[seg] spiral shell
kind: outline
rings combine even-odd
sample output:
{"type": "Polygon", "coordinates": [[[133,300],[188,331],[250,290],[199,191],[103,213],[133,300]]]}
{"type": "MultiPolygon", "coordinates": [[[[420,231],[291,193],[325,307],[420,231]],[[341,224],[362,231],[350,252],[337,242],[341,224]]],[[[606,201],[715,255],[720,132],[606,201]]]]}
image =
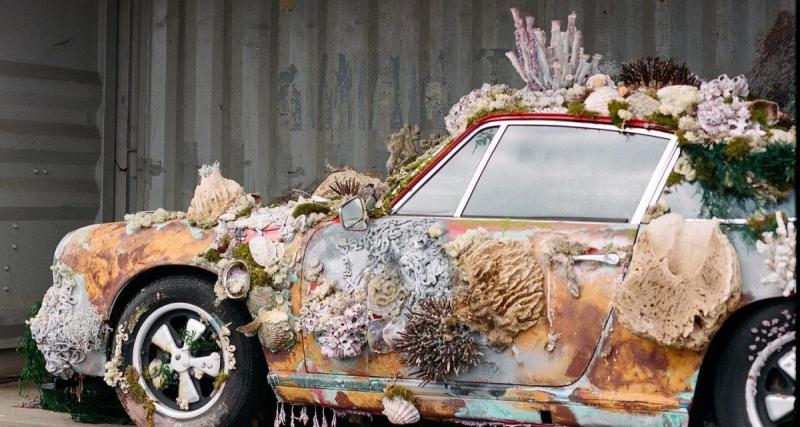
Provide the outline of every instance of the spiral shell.
{"type": "Polygon", "coordinates": [[[187,218],[193,223],[204,226],[214,225],[225,212],[246,196],[242,187],[238,182],[222,177],[218,162],[211,165],[204,165],[199,172],[201,180],[195,189],[194,195],[187,212],[187,218]]]}
{"type": "Polygon", "coordinates": [[[391,423],[399,425],[410,424],[417,423],[420,419],[420,414],[416,407],[409,401],[399,398],[392,398],[384,397],[382,401],[384,408],[383,413],[391,423]]]}
{"type": "Polygon", "coordinates": [[[596,89],[587,97],[584,103],[586,110],[592,111],[604,115],[609,115],[608,103],[613,100],[622,100],[615,88],[607,86],[603,86],[596,89]]]}

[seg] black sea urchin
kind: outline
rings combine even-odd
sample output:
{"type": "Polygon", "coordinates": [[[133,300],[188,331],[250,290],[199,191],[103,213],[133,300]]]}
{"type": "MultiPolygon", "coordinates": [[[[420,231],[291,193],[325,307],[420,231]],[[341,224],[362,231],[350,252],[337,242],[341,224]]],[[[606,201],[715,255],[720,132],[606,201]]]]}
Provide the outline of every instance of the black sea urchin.
{"type": "Polygon", "coordinates": [[[665,86],[672,85],[690,85],[699,87],[701,80],[689,70],[686,64],[676,64],[673,59],[663,59],[659,57],[648,56],[621,65],[620,70],[620,78],[626,85],[643,86],[659,89],[665,86]]]}
{"type": "Polygon", "coordinates": [[[404,331],[400,335],[396,348],[401,354],[401,359],[403,364],[414,369],[413,374],[423,380],[422,386],[431,381],[444,381],[452,375],[456,375],[479,363],[482,355],[477,344],[470,334],[470,329],[459,321],[453,313],[452,303],[448,299],[431,298],[421,301],[418,308],[412,309],[407,315],[408,321],[404,331]]]}
{"type": "Polygon", "coordinates": [[[344,197],[357,195],[363,186],[354,178],[337,180],[329,186],[330,189],[339,195],[344,197]]]}

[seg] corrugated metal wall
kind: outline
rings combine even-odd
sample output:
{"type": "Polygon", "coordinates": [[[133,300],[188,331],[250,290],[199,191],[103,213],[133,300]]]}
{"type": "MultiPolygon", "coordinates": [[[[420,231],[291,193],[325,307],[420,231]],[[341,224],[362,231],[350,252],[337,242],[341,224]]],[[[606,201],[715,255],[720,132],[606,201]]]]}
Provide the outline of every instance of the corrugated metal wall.
{"type": "Polygon", "coordinates": [[[39,300],[52,282],[49,269],[54,249],[62,236],[71,230],[96,221],[101,203],[99,177],[96,166],[100,162],[102,129],[98,113],[103,97],[101,70],[104,64],[98,49],[102,46],[99,14],[100,4],[96,1],[39,1],[15,0],[3,2],[0,14],[0,349],[16,346],[28,309],[39,300]]]}
{"type": "Polygon", "coordinates": [[[119,84],[135,88],[119,107],[134,112],[127,135],[118,137],[118,162],[123,166],[128,149],[132,167],[129,176],[118,172],[117,212],[162,206],[185,209],[192,196],[198,164],[220,159],[227,175],[243,183],[247,189],[273,197],[291,188],[305,187],[321,178],[326,163],[382,172],[386,156],[382,142],[390,132],[406,122],[420,125],[425,133],[443,130],[442,118],[455,101],[485,80],[523,85],[503,54],[512,47],[513,29],[508,7],[517,4],[547,30],[551,19],[564,19],[571,10],[577,11],[587,52],[599,52],[609,59],[626,60],[648,54],[675,57],[703,76],[749,71],[758,34],[769,27],[780,10],[794,11],[794,1],[673,0],[465,1],[454,0],[380,1],[358,0],[306,1],[155,0],[128,7],[123,19],[131,22],[131,58],[136,66],[130,82],[119,84]]]}

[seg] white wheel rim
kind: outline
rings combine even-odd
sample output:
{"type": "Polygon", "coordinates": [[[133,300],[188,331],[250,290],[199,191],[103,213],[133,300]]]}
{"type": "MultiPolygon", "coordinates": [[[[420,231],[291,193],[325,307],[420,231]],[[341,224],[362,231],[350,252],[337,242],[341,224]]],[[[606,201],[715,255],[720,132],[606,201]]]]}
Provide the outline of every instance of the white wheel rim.
{"type": "MultiPolygon", "coordinates": [[[[790,413],[794,408],[795,397],[781,394],[769,394],[759,397],[757,387],[757,380],[769,357],[786,345],[793,342],[796,336],[795,332],[790,332],[765,345],[754,360],[749,371],[745,389],[747,416],[750,423],[753,427],[764,427],[757,409],[757,399],[763,399],[770,421],[775,421],[790,413]]],[[[778,360],[779,367],[793,378],[795,377],[796,355],[796,348],[792,346],[792,350],[778,360]]]]}
{"type": "MultiPolygon", "coordinates": [[[[181,398],[190,401],[197,401],[197,391],[194,386],[188,387],[187,378],[190,382],[188,367],[195,367],[200,369],[206,374],[218,374],[222,363],[219,357],[213,358],[209,356],[195,358],[189,357],[187,348],[178,349],[170,335],[168,339],[159,330],[153,335],[151,342],[171,354],[171,368],[179,373],[179,394],[181,398]]],[[[133,366],[140,373],[144,373],[141,358],[141,353],[145,338],[153,324],[163,315],[171,311],[180,310],[185,310],[193,312],[203,319],[219,334],[222,329],[218,322],[206,311],[194,305],[186,303],[170,303],[157,309],[144,320],[136,335],[133,350],[133,366]]],[[[190,419],[201,415],[210,409],[220,397],[225,386],[225,382],[220,386],[208,402],[201,407],[190,411],[177,410],[164,405],[152,392],[142,375],[139,376],[139,383],[153,402],[157,413],[175,419],[190,419]]],[[[198,329],[201,322],[194,321],[197,323],[187,323],[187,329],[198,329]]],[[[225,360],[229,359],[228,349],[224,345],[220,345],[225,360]]],[[[227,374],[230,368],[226,362],[222,370],[227,374]]]]}

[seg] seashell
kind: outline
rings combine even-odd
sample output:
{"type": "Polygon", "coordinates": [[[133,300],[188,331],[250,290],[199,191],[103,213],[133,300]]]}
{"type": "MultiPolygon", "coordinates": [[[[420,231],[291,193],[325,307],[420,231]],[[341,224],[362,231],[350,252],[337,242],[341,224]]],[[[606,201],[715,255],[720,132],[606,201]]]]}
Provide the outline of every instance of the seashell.
{"type": "Polygon", "coordinates": [[[233,261],[226,263],[221,272],[222,284],[228,298],[235,299],[239,299],[243,298],[247,295],[250,288],[250,277],[249,272],[245,263],[234,259],[233,261]]]}
{"type": "Polygon", "coordinates": [[[592,111],[604,115],[609,116],[608,103],[613,100],[622,100],[617,91],[616,88],[604,86],[593,91],[586,99],[584,103],[586,110],[592,111]]]}
{"type": "Polygon", "coordinates": [[[403,425],[417,423],[420,419],[420,414],[416,407],[409,401],[399,398],[392,398],[384,397],[382,401],[384,408],[383,413],[392,424],[403,425]]]}
{"type": "Polygon", "coordinates": [[[400,315],[394,318],[387,323],[382,332],[382,336],[384,341],[390,348],[394,349],[401,338],[400,333],[405,330],[406,320],[405,316],[400,315]]]}
{"type": "Polygon", "coordinates": [[[767,115],[767,124],[772,125],[776,124],[779,120],[781,112],[780,111],[779,105],[775,102],[762,99],[758,99],[751,102],[749,107],[750,111],[765,111],[767,115]]]}
{"type": "Polygon", "coordinates": [[[275,304],[275,293],[272,287],[266,286],[256,286],[249,293],[246,303],[248,310],[253,317],[257,316],[260,309],[264,308],[268,310],[273,308],[275,304]]]}
{"type": "Polygon", "coordinates": [[[386,353],[392,350],[384,340],[382,334],[387,321],[383,319],[379,319],[377,320],[371,320],[367,327],[367,339],[370,349],[373,353],[386,353]]]}
{"type": "Polygon", "coordinates": [[[187,219],[196,224],[206,226],[214,225],[220,217],[242,198],[246,197],[243,188],[235,181],[222,177],[218,162],[211,165],[205,165],[199,169],[199,173],[201,178],[200,183],[196,186],[193,198],[187,211],[187,219]]]}
{"type": "Polygon", "coordinates": [[[249,241],[248,246],[249,244],[250,251],[254,261],[263,267],[266,267],[274,263],[275,259],[283,255],[281,248],[273,241],[262,236],[257,236],[249,241]]]}
{"type": "Polygon", "coordinates": [[[294,345],[294,335],[293,328],[287,319],[283,321],[273,322],[266,321],[262,322],[258,331],[258,336],[262,346],[273,352],[282,351],[294,345]]]}
{"type": "Polygon", "coordinates": [[[609,86],[609,87],[614,86],[613,80],[608,75],[599,73],[591,76],[586,80],[586,88],[595,90],[602,87],[609,86]]]}

